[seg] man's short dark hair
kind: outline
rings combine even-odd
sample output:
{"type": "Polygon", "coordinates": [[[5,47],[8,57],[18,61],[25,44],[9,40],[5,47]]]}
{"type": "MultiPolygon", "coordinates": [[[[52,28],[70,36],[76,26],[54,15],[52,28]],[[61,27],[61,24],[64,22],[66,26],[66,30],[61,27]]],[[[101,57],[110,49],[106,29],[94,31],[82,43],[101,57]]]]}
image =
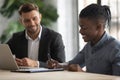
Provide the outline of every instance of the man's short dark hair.
{"type": "Polygon", "coordinates": [[[39,9],[37,5],[32,3],[26,3],[20,6],[18,11],[20,15],[23,13],[29,12],[33,10],[35,10],[39,11],[39,9]]]}

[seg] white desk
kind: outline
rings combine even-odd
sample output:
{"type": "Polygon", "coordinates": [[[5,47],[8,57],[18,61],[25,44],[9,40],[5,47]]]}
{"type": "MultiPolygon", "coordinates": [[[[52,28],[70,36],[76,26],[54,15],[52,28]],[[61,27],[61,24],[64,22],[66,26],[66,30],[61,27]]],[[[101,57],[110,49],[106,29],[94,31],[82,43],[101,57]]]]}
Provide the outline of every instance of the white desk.
{"type": "Polygon", "coordinates": [[[94,74],[90,73],[76,72],[61,71],[53,72],[48,72],[34,73],[21,73],[6,71],[4,70],[0,70],[0,80],[120,80],[120,77],[118,76],[110,76],[106,75],[94,74]]]}

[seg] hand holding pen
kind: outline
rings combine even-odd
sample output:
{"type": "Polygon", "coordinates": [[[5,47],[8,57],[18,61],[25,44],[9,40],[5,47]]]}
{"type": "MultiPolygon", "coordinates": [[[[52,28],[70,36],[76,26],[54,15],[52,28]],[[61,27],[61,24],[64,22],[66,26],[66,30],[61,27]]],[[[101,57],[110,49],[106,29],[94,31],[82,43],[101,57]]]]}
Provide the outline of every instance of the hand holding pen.
{"type": "Polygon", "coordinates": [[[50,53],[48,53],[47,57],[48,55],[48,60],[51,60],[52,59],[50,53]]]}
{"type": "Polygon", "coordinates": [[[58,61],[52,59],[50,53],[48,53],[48,57],[47,66],[49,68],[57,68],[59,63],[58,61]]]}

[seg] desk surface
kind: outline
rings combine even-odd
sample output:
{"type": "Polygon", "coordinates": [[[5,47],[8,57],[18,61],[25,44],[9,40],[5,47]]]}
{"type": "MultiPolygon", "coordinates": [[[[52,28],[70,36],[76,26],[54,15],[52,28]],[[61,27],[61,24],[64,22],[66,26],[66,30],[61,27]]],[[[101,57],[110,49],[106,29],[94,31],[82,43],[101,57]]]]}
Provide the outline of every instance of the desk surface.
{"type": "Polygon", "coordinates": [[[50,72],[46,72],[32,73],[24,73],[12,72],[4,70],[0,70],[0,80],[120,80],[120,77],[118,76],[112,76],[106,75],[96,74],[81,72],[74,72],[62,71],[50,72]]]}

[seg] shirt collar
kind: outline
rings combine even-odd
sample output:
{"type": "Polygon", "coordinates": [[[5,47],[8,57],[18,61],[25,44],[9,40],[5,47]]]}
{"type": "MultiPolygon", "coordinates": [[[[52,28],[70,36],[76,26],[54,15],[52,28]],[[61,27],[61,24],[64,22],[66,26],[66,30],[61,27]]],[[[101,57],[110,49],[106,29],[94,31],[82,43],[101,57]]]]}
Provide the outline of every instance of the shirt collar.
{"type": "MultiPolygon", "coordinates": [[[[106,32],[105,32],[102,37],[97,43],[97,44],[94,45],[93,48],[97,49],[104,45],[104,42],[105,44],[107,40],[109,36],[108,36],[106,32]]],[[[90,43],[89,42],[89,44],[90,44],[90,43]]]]}
{"type": "MultiPolygon", "coordinates": [[[[42,30],[42,26],[40,24],[40,32],[38,36],[38,37],[34,40],[39,39],[41,38],[42,30]]],[[[32,40],[27,33],[27,31],[25,31],[25,36],[27,40],[32,40]]]]}

